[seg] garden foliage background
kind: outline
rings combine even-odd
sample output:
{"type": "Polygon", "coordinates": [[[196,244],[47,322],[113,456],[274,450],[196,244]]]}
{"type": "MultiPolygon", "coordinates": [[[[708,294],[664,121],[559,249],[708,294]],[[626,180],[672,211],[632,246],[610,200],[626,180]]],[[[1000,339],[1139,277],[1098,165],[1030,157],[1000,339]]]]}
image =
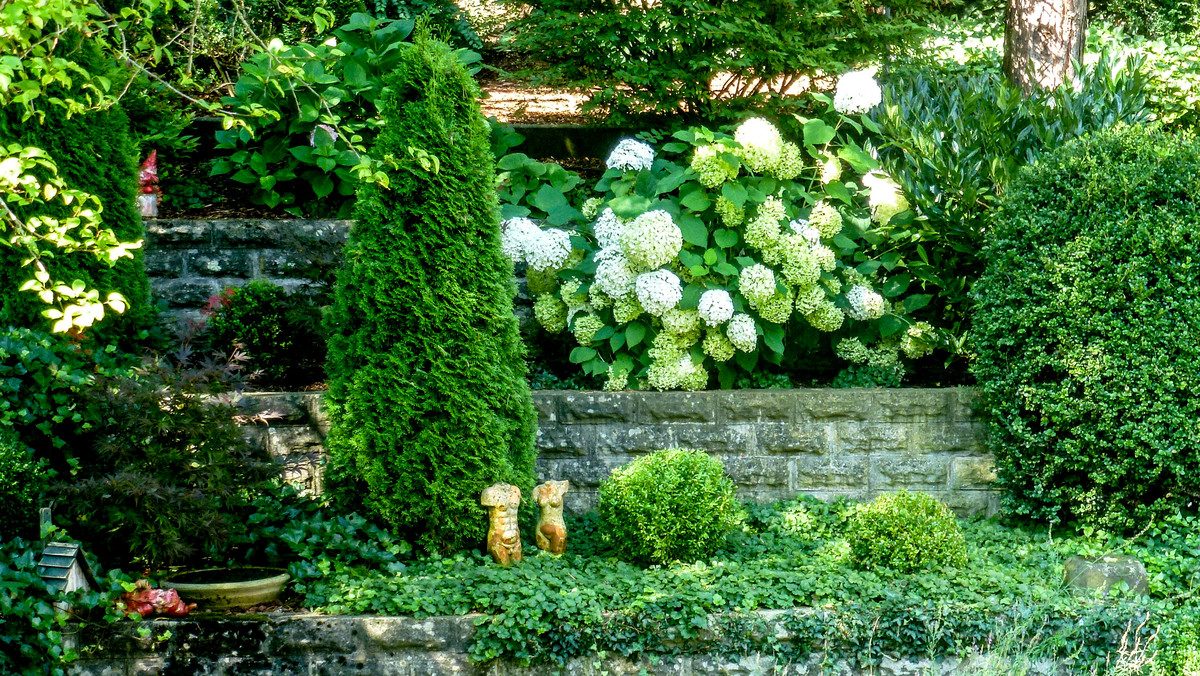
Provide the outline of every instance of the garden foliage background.
{"type": "MultiPolygon", "coordinates": [[[[836,654],[870,666],[890,650],[917,649],[950,655],[1010,644],[1019,659],[1062,659],[1081,672],[1191,674],[1200,668],[1196,615],[1195,434],[1188,434],[1196,370],[1190,249],[1194,236],[1199,10],[1188,3],[1125,0],[1094,5],[1086,59],[1064,87],[1024,97],[999,75],[998,6],[897,2],[882,14],[849,2],[593,1],[466,6],[411,0],[275,3],[214,0],[107,3],[9,0],[0,7],[0,182],[4,189],[0,380],[0,669],[30,674],[69,663],[51,590],[34,575],[35,507],[53,500],[60,538],[78,537],[101,562],[156,572],[176,565],[247,562],[289,566],[298,603],[341,612],[484,612],[474,657],[557,662],[590,651],[656,652],[665,637],[694,635],[712,613],[807,604],[824,610],[796,629],[813,647],[850,632],[836,654]],[[890,498],[866,507],[796,501],[772,506],[738,505],[708,456],[671,449],[613,475],[597,513],[571,522],[578,553],[506,572],[469,553],[484,537],[474,497],[493,480],[531,486],[534,426],[528,381],[540,386],[674,389],[979,383],[1007,502],[1009,526],[958,523],[926,495],[890,498]],[[289,295],[264,283],[212,299],[205,322],[174,335],[157,322],[139,249],[138,164],[157,150],[164,208],[358,218],[349,251],[314,293],[289,295]],[[237,394],[246,386],[328,380],[334,409],[332,494],[325,502],[294,494],[238,432],[237,394]],[[566,167],[522,154],[519,133],[478,113],[478,85],[498,63],[528,81],[582,91],[589,121],[641,128],[600,164],[566,167]],[[1068,594],[1057,575],[1063,557],[1133,550],[1151,571],[1150,595],[1098,606],[1068,594]],[[537,322],[517,335],[510,261],[524,277],[537,322]],[[679,585],[652,600],[612,592],[679,585]],[[524,594],[533,574],[553,587],[538,600],[524,594]],[[638,509],[646,497],[677,498],[657,513],[638,509]],[[545,613],[517,620],[513,607],[537,601],[545,613]],[[216,117],[222,129],[200,133],[196,117],[216,117]],[[745,580],[774,580],[765,597],[745,580]],[[713,528],[687,534],[705,516],[713,528]]],[[[133,580],[114,570],[97,591],[76,599],[96,621],[123,621],[116,598],[133,580]]]]}

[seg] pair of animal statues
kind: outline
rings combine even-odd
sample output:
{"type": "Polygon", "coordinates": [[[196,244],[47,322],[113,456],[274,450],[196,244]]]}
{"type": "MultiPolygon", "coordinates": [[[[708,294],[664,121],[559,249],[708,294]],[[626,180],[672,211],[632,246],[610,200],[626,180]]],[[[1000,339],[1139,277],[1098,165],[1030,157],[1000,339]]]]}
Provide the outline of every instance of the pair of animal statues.
{"type": "MultiPolygon", "coordinates": [[[[518,521],[518,510],[521,500],[521,490],[512,484],[497,483],[484,490],[481,497],[481,504],[489,509],[489,525],[487,548],[495,561],[502,565],[508,565],[522,561],[522,550],[518,521]]],[[[564,553],[566,548],[567,534],[563,514],[563,499],[569,488],[569,481],[548,481],[533,488],[533,497],[541,509],[535,535],[538,548],[556,555],[564,553]]]]}

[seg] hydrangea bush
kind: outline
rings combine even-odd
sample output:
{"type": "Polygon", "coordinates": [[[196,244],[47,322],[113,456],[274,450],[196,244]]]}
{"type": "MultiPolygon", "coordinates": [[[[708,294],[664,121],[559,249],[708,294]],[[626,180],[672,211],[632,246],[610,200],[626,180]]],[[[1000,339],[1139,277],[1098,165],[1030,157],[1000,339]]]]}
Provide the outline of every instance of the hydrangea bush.
{"type": "Polygon", "coordinates": [[[868,74],[844,76],[825,119],[803,120],[803,140],[787,141],[773,124],[763,118],[746,119],[730,135],[698,127],[678,132],[658,149],[635,139],[623,139],[608,159],[608,169],[578,210],[548,185],[522,191],[534,195],[533,209],[516,199],[505,205],[504,249],[516,263],[526,262],[536,319],[549,333],[570,332],[578,345],[570,357],[591,375],[608,375],[607,388],[703,389],[715,372],[722,387],[731,387],[739,371],[752,372],[761,359],[778,365],[790,340],[828,335],[839,358],[902,373],[901,356],[915,358],[930,352],[938,341],[933,327],[910,316],[930,301],[904,273],[891,274],[887,258],[875,259],[869,252],[879,228],[912,215],[901,189],[879,170],[870,154],[838,132],[844,124],[861,131],[860,123],[846,114],[861,114],[879,102],[879,88],[868,74]]]}

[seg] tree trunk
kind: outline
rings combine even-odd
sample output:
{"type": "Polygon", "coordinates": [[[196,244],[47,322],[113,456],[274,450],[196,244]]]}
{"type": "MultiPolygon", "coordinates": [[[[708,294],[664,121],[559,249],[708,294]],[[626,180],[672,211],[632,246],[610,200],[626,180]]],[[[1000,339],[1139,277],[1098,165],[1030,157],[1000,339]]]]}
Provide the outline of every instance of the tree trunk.
{"type": "Polygon", "coordinates": [[[1006,13],[1003,69],[1007,77],[1029,95],[1035,88],[1050,89],[1056,88],[1072,76],[1072,62],[1081,60],[1086,36],[1087,0],[1009,0],[1006,13]]]}

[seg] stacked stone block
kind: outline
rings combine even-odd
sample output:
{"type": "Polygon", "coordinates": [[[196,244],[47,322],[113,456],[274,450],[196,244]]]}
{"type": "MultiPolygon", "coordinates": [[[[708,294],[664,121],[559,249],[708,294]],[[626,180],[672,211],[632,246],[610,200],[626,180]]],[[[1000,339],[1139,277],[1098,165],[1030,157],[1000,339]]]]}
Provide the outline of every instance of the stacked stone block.
{"type": "Polygon", "coordinates": [[[266,279],[290,291],[302,289],[310,283],[304,272],[311,265],[311,256],[302,249],[310,247],[336,248],[343,244],[352,222],[343,220],[287,220],[241,219],[190,220],[184,219],[148,219],[146,223],[145,262],[154,296],[167,302],[169,313],[177,317],[194,317],[210,298],[229,287],[240,287],[255,279],[266,279]]]}
{"type": "MultiPolygon", "coordinates": [[[[862,389],[743,390],[698,392],[600,392],[540,391],[533,394],[539,415],[538,480],[568,479],[572,486],[566,502],[567,511],[578,512],[594,508],[600,483],[616,468],[654,450],[676,446],[703,450],[720,457],[743,498],[766,503],[804,493],[823,498],[842,496],[862,500],[900,489],[927,491],[961,514],[991,513],[997,497],[988,487],[994,477],[984,426],[976,420],[971,407],[974,392],[968,388],[920,389],[862,389]]],[[[280,415],[265,425],[249,428],[275,457],[289,465],[292,476],[319,492],[325,425],[318,393],[249,394],[244,402],[248,412],[274,410],[280,415]]]]}

